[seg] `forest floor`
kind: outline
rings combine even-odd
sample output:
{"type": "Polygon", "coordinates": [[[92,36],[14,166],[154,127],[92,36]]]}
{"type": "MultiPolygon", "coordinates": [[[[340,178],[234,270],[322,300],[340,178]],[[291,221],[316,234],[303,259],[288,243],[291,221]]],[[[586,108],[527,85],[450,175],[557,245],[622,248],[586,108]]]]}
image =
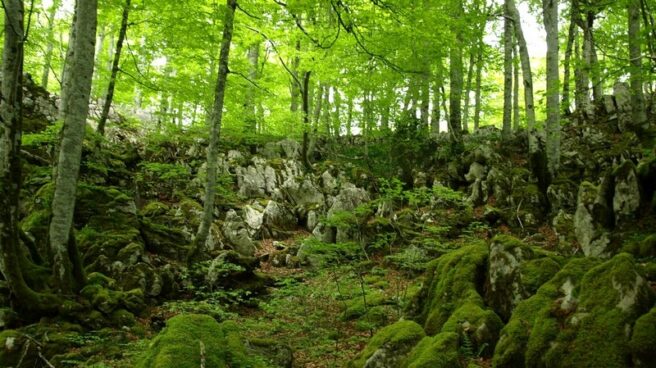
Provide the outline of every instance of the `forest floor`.
{"type": "MultiPolygon", "coordinates": [[[[236,321],[249,341],[274,341],[288,346],[293,357],[293,367],[314,368],[326,368],[345,367],[364,347],[378,329],[402,317],[404,309],[421,286],[422,277],[390,267],[383,256],[374,256],[370,259],[359,263],[343,262],[300,268],[276,268],[269,262],[262,262],[258,270],[272,282],[265,295],[250,298],[237,292],[217,291],[203,296],[199,294],[189,299],[170,301],[149,310],[144,318],[138,320],[143,336],[130,335],[120,345],[119,354],[107,348],[107,344],[117,344],[115,336],[91,333],[80,343],[87,346],[94,345],[98,347],[98,356],[90,360],[99,362],[89,366],[96,368],[112,367],[121,368],[133,367],[140,355],[148,346],[150,339],[156,335],[164,324],[159,323],[180,312],[198,312],[236,321]],[[226,294],[230,294],[232,305],[225,303],[226,294]]],[[[272,240],[262,240],[259,252],[265,253],[273,249],[272,240]]],[[[286,241],[289,245],[300,242],[310,234],[299,232],[296,236],[286,241]]],[[[71,366],[76,366],[80,362],[70,361],[71,366]]]]}

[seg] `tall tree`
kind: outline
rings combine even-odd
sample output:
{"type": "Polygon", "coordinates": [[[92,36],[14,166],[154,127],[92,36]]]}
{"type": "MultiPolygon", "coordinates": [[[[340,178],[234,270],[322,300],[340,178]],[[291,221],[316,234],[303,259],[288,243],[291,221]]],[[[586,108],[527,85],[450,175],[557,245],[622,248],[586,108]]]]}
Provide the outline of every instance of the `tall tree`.
{"type": "MultiPolygon", "coordinates": [[[[455,40],[450,49],[450,97],[449,95],[450,105],[449,128],[451,136],[454,140],[459,141],[462,133],[462,114],[461,109],[464,78],[463,73],[463,43],[464,45],[463,34],[457,31],[454,36],[455,40]]],[[[463,0],[455,0],[452,11],[454,20],[461,21],[464,17],[463,0]]]]}
{"type": "Polygon", "coordinates": [[[507,3],[504,7],[504,27],[503,40],[504,62],[504,75],[503,121],[502,130],[503,136],[507,138],[510,134],[512,125],[512,112],[513,62],[513,21],[510,16],[507,3]]]}
{"type": "Polygon", "coordinates": [[[42,74],[41,85],[47,91],[50,77],[50,73],[52,66],[52,59],[55,43],[54,35],[55,27],[55,18],[58,10],[61,5],[62,0],[54,0],[48,12],[47,18],[48,26],[47,24],[46,41],[47,39],[46,50],[44,56],[43,70],[42,74]]]}
{"type": "Polygon", "coordinates": [[[546,68],[546,89],[547,111],[546,131],[547,135],[547,154],[549,169],[552,175],[555,175],[559,167],[560,163],[560,102],[559,93],[560,89],[559,74],[559,51],[558,28],[558,0],[543,0],[543,11],[544,25],[547,35],[546,39],[547,43],[546,68]]]}
{"type": "Polygon", "coordinates": [[[516,6],[514,0],[507,0],[506,5],[508,8],[508,12],[512,18],[519,48],[520,61],[522,69],[522,74],[524,93],[525,110],[527,126],[529,133],[528,135],[529,151],[534,154],[538,148],[534,130],[535,130],[536,121],[534,105],[533,86],[533,80],[529,55],[526,41],[521,24],[520,16],[516,6]]]}
{"type": "Polygon", "coordinates": [[[632,114],[632,120],[636,127],[640,127],[647,119],[645,107],[643,88],[642,63],[642,52],[641,47],[642,39],[640,29],[640,0],[628,0],[628,37],[630,64],[630,78],[631,92],[632,114]]]}
{"type": "Polygon", "coordinates": [[[191,246],[188,258],[189,262],[198,258],[208,239],[210,227],[213,221],[214,213],[216,190],[216,181],[218,162],[218,156],[219,140],[221,131],[223,112],[225,94],[228,72],[230,49],[233,35],[235,10],[237,6],[237,0],[227,0],[227,6],[223,28],[223,32],[219,60],[219,67],[215,90],[214,103],[209,122],[210,126],[210,139],[209,146],[207,150],[207,163],[206,182],[203,213],[198,231],[191,246]]]}
{"type": "Polygon", "coordinates": [[[125,0],[122,16],[121,25],[113,58],[109,83],[100,118],[98,123],[97,130],[100,135],[104,135],[105,127],[109,114],[113,100],[121,55],[128,28],[129,15],[131,6],[131,0],[125,0]]]}
{"type": "Polygon", "coordinates": [[[55,181],[55,190],[52,205],[52,216],[49,229],[49,237],[53,260],[54,274],[58,289],[64,293],[70,293],[83,284],[83,276],[77,248],[71,237],[77,182],[80,168],[82,148],[88,114],[93,72],[97,21],[97,0],[77,0],[75,8],[75,19],[66,62],[67,66],[62,92],[66,99],[62,98],[61,113],[63,128],[55,181]]]}

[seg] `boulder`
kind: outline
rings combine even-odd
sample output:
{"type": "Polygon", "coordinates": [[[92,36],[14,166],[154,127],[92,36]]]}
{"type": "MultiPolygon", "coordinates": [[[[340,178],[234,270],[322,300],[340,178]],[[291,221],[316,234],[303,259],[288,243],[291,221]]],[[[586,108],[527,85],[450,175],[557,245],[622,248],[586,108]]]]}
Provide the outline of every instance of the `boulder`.
{"type": "Polygon", "coordinates": [[[290,231],[295,229],[298,223],[296,218],[292,212],[284,206],[276,201],[270,200],[267,204],[262,215],[262,223],[264,235],[271,238],[277,239],[286,237],[290,231]]]}
{"type": "Polygon", "coordinates": [[[348,366],[350,368],[384,368],[401,367],[405,357],[420,340],[426,336],[421,326],[412,321],[403,320],[384,328],[379,331],[374,335],[365,348],[348,366]]]}
{"type": "Polygon", "coordinates": [[[620,254],[605,262],[592,258],[573,258],[550,280],[541,287],[535,295],[519,303],[507,325],[503,328],[493,359],[493,367],[572,367],[577,366],[602,367],[628,367],[633,352],[631,348],[631,326],[653,306],[655,295],[629,254],[620,254]]]}
{"type": "Polygon", "coordinates": [[[253,256],[256,249],[256,245],[250,237],[248,229],[244,221],[234,210],[230,210],[227,214],[222,226],[222,232],[224,237],[234,250],[245,256],[253,256]]]}
{"type": "Polygon", "coordinates": [[[633,220],[641,202],[640,187],[634,163],[629,160],[625,160],[613,171],[614,182],[613,209],[615,216],[616,225],[623,225],[633,220]]]}
{"type": "Polygon", "coordinates": [[[609,210],[603,198],[602,190],[598,187],[589,182],[584,182],[580,184],[577,200],[577,208],[574,217],[574,224],[575,234],[578,242],[585,255],[595,257],[606,256],[610,256],[610,236],[604,225],[604,218],[607,214],[609,210]]]}
{"type": "Polygon", "coordinates": [[[254,368],[263,367],[262,361],[249,354],[246,348],[246,342],[241,338],[237,325],[230,321],[219,324],[216,320],[206,315],[192,314],[181,314],[168,320],[166,326],[152,342],[148,348],[139,359],[136,368],[165,368],[176,367],[181,368],[214,367],[218,368],[227,367],[250,367],[254,368]]]}

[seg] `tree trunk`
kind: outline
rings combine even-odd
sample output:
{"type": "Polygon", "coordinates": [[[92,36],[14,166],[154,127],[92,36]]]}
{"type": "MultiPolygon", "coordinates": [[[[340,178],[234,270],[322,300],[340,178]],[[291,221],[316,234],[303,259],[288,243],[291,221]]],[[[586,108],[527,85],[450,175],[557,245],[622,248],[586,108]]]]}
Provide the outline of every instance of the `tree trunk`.
{"type": "Polygon", "coordinates": [[[534,132],[536,123],[533,94],[533,84],[531,67],[526,40],[523,33],[520,16],[515,4],[514,0],[508,0],[506,4],[513,20],[516,38],[518,42],[524,90],[525,110],[528,131],[529,151],[530,153],[534,153],[538,148],[534,132]]]}
{"type": "Polygon", "coordinates": [[[50,245],[53,257],[53,268],[56,284],[60,292],[67,294],[82,286],[84,280],[74,278],[75,274],[83,275],[78,264],[73,263],[78,257],[68,249],[72,228],[77,182],[81,160],[82,146],[86,127],[94,66],[94,59],[97,19],[97,0],[77,1],[75,10],[76,16],[73,24],[75,36],[69,44],[71,58],[68,63],[70,70],[63,84],[63,90],[68,98],[61,107],[61,113],[64,124],[55,181],[55,190],[52,205],[52,217],[49,230],[50,245]]]}
{"type": "Polygon", "coordinates": [[[430,87],[429,83],[430,83],[429,73],[427,70],[423,76],[422,74],[421,87],[421,103],[420,107],[421,121],[424,128],[428,128],[429,124],[430,97],[430,87]]]}
{"type": "Polygon", "coordinates": [[[571,70],[570,66],[574,43],[577,33],[577,29],[576,22],[574,16],[574,10],[572,5],[571,11],[570,18],[570,23],[568,33],[567,44],[565,53],[564,66],[563,90],[562,101],[563,110],[565,114],[570,114],[571,112],[570,108],[571,104],[570,99],[570,80],[571,70]]]}
{"type": "Polygon", "coordinates": [[[124,40],[125,40],[128,26],[129,15],[131,4],[131,0],[126,0],[122,15],[122,20],[112,65],[110,79],[103,107],[96,131],[102,136],[104,136],[106,124],[113,100],[117,76],[118,74],[120,61],[124,40]]]}
{"type": "Polygon", "coordinates": [[[353,102],[353,98],[349,96],[348,103],[347,119],[346,124],[346,134],[349,139],[352,135],[352,131],[353,111],[353,107],[354,109],[353,102]]]}
{"type": "Polygon", "coordinates": [[[46,90],[48,89],[48,85],[50,74],[51,64],[54,47],[54,39],[55,19],[57,11],[61,5],[61,0],[54,0],[49,10],[48,17],[48,23],[46,37],[47,43],[46,50],[44,56],[44,63],[42,77],[41,82],[41,86],[46,90]]]}
{"type": "Polygon", "coordinates": [[[452,138],[456,141],[459,141],[462,133],[462,116],[461,109],[463,86],[462,40],[462,36],[459,33],[456,37],[456,44],[451,47],[450,52],[450,113],[449,126],[452,138]]]}
{"type": "Polygon", "coordinates": [[[468,132],[469,129],[469,124],[470,96],[470,92],[472,88],[472,82],[476,57],[476,47],[472,47],[470,51],[470,55],[468,67],[467,77],[465,87],[464,97],[463,120],[463,129],[468,132]]]}
{"type": "Polygon", "coordinates": [[[333,88],[334,111],[332,116],[333,130],[333,134],[336,139],[340,137],[341,131],[341,110],[342,100],[340,91],[336,88],[333,88]]]}
{"type": "Polygon", "coordinates": [[[303,133],[302,154],[302,158],[304,165],[308,170],[311,169],[311,165],[309,157],[309,141],[310,117],[310,83],[311,71],[306,71],[304,75],[303,81],[303,85],[301,90],[302,96],[303,124],[304,129],[303,133]]]}
{"type": "Polygon", "coordinates": [[[546,128],[547,138],[546,145],[549,171],[554,178],[560,165],[560,102],[559,93],[560,89],[559,76],[559,51],[558,28],[558,0],[543,0],[543,10],[544,24],[547,35],[546,78],[547,76],[546,86],[547,114],[546,128]]]}
{"type": "Polygon", "coordinates": [[[318,130],[319,121],[320,119],[323,106],[324,94],[324,86],[320,83],[317,90],[315,94],[315,102],[313,116],[313,131],[316,133],[318,130]]]}
{"type": "Polygon", "coordinates": [[[519,55],[518,48],[515,42],[513,50],[513,130],[516,131],[520,130],[521,121],[519,103],[519,55]]]}
{"type": "Polygon", "coordinates": [[[440,101],[440,91],[439,89],[441,81],[437,78],[432,84],[432,92],[433,100],[431,118],[431,134],[436,137],[439,134],[441,114],[440,101]]]}
{"type": "Polygon", "coordinates": [[[252,82],[249,86],[247,91],[245,107],[246,123],[246,131],[253,134],[257,133],[257,109],[255,99],[256,90],[255,85],[251,84],[256,82],[258,78],[260,47],[260,43],[256,42],[249,47],[247,56],[249,64],[249,78],[252,82]]]}
{"type": "Polygon", "coordinates": [[[301,88],[298,84],[299,76],[298,70],[300,63],[300,58],[298,54],[301,50],[301,45],[300,40],[298,40],[295,47],[296,51],[292,64],[292,79],[290,88],[291,90],[291,100],[290,111],[294,113],[298,111],[299,99],[301,92],[301,88]]]}
{"type": "Polygon", "coordinates": [[[19,219],[19,202],[22,179],[21,160],[22,100],[24,17],[23,1],[19,0],[4,0],[4,39],[1,93],[3,97],[0,101],[0,117],[3,121],[0,125],[0,270],[6,281],[19,312],[31,311],[44,312],[51,312],[58,307],[57,298],[51,295],[38,293],[29,287],[21,270],[21,255],[19,219]]]}
{"type": "Polygon", "coordinates": [[[476,64],[476,68],[475,107],[474,118],[474,131],[478,130],[480,125],[480,121],[482,108],[482,79],[483,63],[484,43],[481,38],[479,46],[476,64]]]}
{"type": "Polygon", "coordinates": [[[191,245],[188,261],[190,262],[198,258],[202,249],[206,244],[213,219],[216,190],[216,181],[218,162],[218,151],[222,122],[224,102],[228,71],[230,49],[233,33],[234,19],[235,11],[237,4],[236,0],[227,0],[227,9],[225,17],[219,60],[219,67],[215,91],[215,96],[210,121],[210,140],[207,152],[207,165],[206,182],[202,220],[197,233],[191,245]]]}
{"type": "Polygon", "coordinates": [[[502,134],[506,139],[510,136],[512,124],[512,118],[513,66],[513,60],[512,56],[513,52],[513,40],[512,21],[508,10],[509,8],[506,4],[505,8],[503,44],[504,42],[504,90],[503,117],[502,134]]]}
{"type": "Polygon", "coordinates": [[[643,90],[642,62],[642,58],[640,24],[640,0],[628,0],[628,33],[629,55],[631,61],[630,76],[632,111],[632,119],[635,127],[642,128],[642,126],[647,120],[643,90]]]}

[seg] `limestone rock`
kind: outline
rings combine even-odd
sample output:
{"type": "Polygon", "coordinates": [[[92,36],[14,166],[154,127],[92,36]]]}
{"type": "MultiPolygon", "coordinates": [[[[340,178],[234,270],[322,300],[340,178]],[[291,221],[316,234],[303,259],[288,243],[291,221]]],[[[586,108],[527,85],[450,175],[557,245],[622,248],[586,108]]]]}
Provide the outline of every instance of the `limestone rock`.
{"type": "Polygon", "coordinates": [[[222,231],[225,238],[235,251],[246,256],[251,256],[255,253],[256,245],[250,237],[248,230],[244,221],[234,210],[229,210],[222,227],[222,231]]]}
{"type": "Polygon", "coordinates": [[[606,204],[600,198],[600,188],[588,182],[583,182],[580,186],[578,195],[576,212],[574,216],[574,225],[576,237],[585,255],[595,257],[608,256],[610,251],[609,247],[610,243],[610,239],[608,231],[603,227],[602,216],[608,210],[606,204]]]}

